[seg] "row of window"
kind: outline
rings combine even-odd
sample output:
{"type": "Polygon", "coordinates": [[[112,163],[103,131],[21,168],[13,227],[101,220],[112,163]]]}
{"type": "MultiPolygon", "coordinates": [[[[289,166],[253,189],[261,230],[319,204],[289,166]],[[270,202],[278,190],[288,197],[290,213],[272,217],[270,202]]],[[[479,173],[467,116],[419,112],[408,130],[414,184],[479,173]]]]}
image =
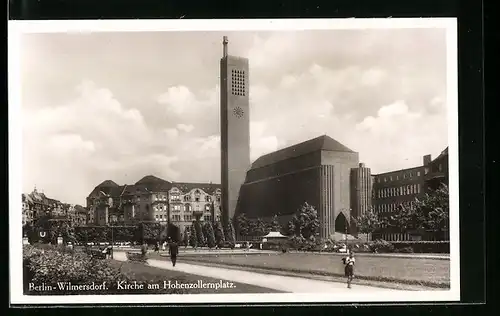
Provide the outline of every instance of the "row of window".
{"type": "MultiPolygon", "coordinates": [[[[204,199],[202,198],[203,196],[198,193],[199,194],[195,194],[194,200],[191,195],[186,195],[182,196],[182,200],[186,202],[212,202],[212,196],[208,195],[204,195],[204,199]]],[[[153,195],[152,197],[153,201],[167,201],[168,199],[166,195],[153,195]]],[[[141,198],[138,196],[134,199],[136,200],[130,199],[124,199],[123,198],[122,203],[126,203],[141,202],[141,198]]],[[[173,201],[181,201],[181,195],[179,194],[174,194],[176,193],[170,195],[170,200],[173,201]]],[[[216,202],[220,202],[221,199],[219,195],[216,196],[216,202]]],[[[100,199],[95,199],[93,204],[98,204],[99,200],[100,199]]]]}
{"type": "MultiPolygon", "coordinates": [[[[172,221],[176,222],[180,221],[184,221],[191,222],[196,219],[191,215],[184,215],[183,217],[180,215],[172,215],[171,217],[172,221]]],[[[214,218],[210,215],[206,215],[201,218],[205,221],[212,221],[212,218],[214,218]]],[[[160,220],[164,218],[160,215],[160,217],[159,218],[157,214],[156,216],[156,220],[160,220]]],[[[218,220],[221,218],[218,216],[215,218],[218,220]]],[[[165,220],[167,217],[168,216],[165,216],[165,220]]]]}
{"type": "MultiPolygon", "coordinates": [[[[191,212],[192,210],[192,206],[189,204],[182,205],[176,204],[178,205],[172,205],[172,210],[175,211],[181,211],[181,207],[186,212],[191,212]]],[[[211,205],[205,205],[205,211],[210,211],[211,209],[211,205]]],[[[195,205],[195,211],[200,211],[200,207],[199,205],[195,205]]]]}
{"type": "Polygon", "coordinates": [[[405,172],[401,178],[400,175],[396,175],[392,176],[393,175],[387,176],[381,176],[376,178],[376,182],[378,183],[385,182],[397,181],[401,179],[410,179],[416,176],[416,177],[420,177],[421,176],[421,172],[419,171],[412,171],[408,172],[405,172]]]}
{"type": "MultiPolygon", "coordinates": [[[[401,196],[405,195],[418,194],[421,192],[421,185],[419,184],[410,184],[412,185],[408,185],[396,187],[385,188],[378,190],[377,189],[376,196],[378,198],[383,198],[401,196]]],[[[375,195],[375,190],[374,193],[375,195]]]]}
{"type": "Polygon", "coordinates": [[[402,205],[405,207],[413,207],[415,202],[413,201],[404,201],[406,202],[396,203],[382,204],[375,206],[375,211],[379,213],[384,213],[393,212],[397,210],[400,205],[402,205]]]}

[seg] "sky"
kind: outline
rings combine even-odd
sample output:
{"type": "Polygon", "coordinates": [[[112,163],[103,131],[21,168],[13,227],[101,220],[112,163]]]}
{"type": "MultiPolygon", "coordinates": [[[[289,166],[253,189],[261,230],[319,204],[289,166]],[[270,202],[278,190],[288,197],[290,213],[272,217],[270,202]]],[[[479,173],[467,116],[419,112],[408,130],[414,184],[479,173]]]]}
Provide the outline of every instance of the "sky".
{"type": "Polygon", "coordinates": [[[22,147],[23,192],[28,193],[35,187],[50,197],[69,203],[85,205],[85,197],[102,181],[109,179],[119,184],[132,184],[147,175],[154,175],[169,181],[220,183],[219,72],[223,35],[229,37],[229,54],[249,58],[251,160],[270,152],[325,134],[359,153],[360,159],[374,174],[422,165],[422,155],[431,154],[434,158],[448,145],[446,92],[446,29],[424,29],[372,29],[259,32],[160,32],[51,33],[24,34],[21,41],[22,147]]]}

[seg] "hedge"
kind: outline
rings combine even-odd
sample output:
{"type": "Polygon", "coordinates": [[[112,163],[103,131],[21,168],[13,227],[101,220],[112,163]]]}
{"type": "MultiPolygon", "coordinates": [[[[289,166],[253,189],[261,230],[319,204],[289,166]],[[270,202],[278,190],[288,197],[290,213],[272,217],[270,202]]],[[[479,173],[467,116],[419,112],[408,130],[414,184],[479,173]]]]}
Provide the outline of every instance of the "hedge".
{"type": "MultiPolygon", "coordinates": [[[[387,241],[378,239],[374,241],[348,241],[347,246],[355,252],[390,253],[449,253],[450,246],[449,241],[387,241]]],[[[333,252],[340,248],[344,247],[346,241],[339,241],[329,240],[325,241],[319,240],[309,240],[299,237],[294,237],[281,241],[271,241],[263,244],[263,249],[291,249],[301,251],[312,251],[333,252]]]]}

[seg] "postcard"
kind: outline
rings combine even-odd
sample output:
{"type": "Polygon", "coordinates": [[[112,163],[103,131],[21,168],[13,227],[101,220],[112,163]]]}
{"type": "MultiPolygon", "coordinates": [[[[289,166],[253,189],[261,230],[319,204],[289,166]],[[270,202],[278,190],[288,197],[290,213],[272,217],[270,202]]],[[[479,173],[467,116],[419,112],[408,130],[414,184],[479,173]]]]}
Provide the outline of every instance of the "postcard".
{"type": "Polygon", "coordinates": [[[11,304],[223,304],[238,303],[459,301],[460,295],[458,180],[457,20],[429,19],[139,20],[59,21],[9,21],[9,102],[10,282],[11,304]]]}

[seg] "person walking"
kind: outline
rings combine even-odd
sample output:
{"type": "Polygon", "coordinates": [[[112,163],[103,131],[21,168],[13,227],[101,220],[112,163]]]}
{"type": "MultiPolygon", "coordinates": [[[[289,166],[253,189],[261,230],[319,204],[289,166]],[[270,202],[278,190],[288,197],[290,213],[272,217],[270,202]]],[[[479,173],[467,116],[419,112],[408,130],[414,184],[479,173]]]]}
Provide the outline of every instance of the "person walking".
{"type": "Polygon", "coordinates": [[[154,247],[154,251],[158,253],[159,253],[159,242],[156,242],[154,247]]]}
{"type": "Polygon", "coordinates": [[[166,246],[167,242],[165,240],[162,244],[162,251],[165,251],[166,250],[166,246]]]}
{"type": "Polygon", "coordinates": [[[171,260],[173,267],[175,267],[177,259],[178,251],[179,253],[178,245],[175,241],[169,240],[169,252],[171,260]]]}
{"type": "Polygon", "coordinates": [[[354,269],[355,259],[352,251],[350,251],[348,257],[346,257],[342,259],[345,266],[345,275],[347,278],[347,287],[350,288],[351,288],[352,278],[353,280],[354,274],[354,269]]]}

